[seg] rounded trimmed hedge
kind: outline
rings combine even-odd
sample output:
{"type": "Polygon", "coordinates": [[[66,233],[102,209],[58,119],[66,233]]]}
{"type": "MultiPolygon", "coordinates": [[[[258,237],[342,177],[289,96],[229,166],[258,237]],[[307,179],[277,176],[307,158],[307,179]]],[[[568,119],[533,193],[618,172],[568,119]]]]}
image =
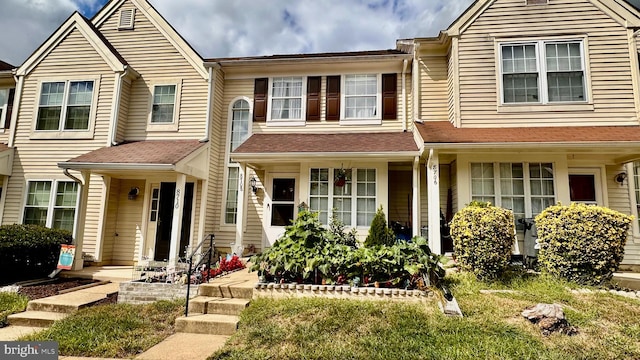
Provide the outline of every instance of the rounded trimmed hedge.
{"type": "Polygon", "coordinates": [[[624,248],[633,217],[604,207],[574,203],[569,206],[555,205],[546,209],[535,218],[540,246],[538,261],[541,271],[549,274],[582,284],[596,285],[608,280],[617,269],[624,256],[624,248]]]}
{"type": "Polygon", "coordinates": [[[474,273],[479,278],[493,279],[499,276],[508,266],[513,245],[515,240],[514,218],[513,211],[493,206],[489,203],[473,201],[466,207],[457,212],[451,222],[450,230],[454,245],[454,255],[461,269],[474,273]]]}
{"type": "Polygon", "coordinates": [[[54,229],[33,225],[12,224],[0,226],[0,283],[37,278],[46,276],[56,268],[61,244],[72,244],[72,234],[66,230],[54,229]]]}

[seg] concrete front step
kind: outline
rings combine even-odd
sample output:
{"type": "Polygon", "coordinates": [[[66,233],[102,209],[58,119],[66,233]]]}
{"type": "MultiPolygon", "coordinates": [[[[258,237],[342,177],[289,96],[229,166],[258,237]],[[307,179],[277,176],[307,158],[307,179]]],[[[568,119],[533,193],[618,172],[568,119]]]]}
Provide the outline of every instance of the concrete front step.
{"type": "Polygon", "coordinates": [[[200,284],[198,291],[198,295],[210,297],[227,298],[231,298],[252,299],[253,295],[253,287],[242,286],[238,286],[223,284],[200,284]]]}
{"type": "Polygon", "coordinates": [[[60,320],[70,315],[66,313],[49,312],[43,311],[27,311],[25,312],[9,315],[7,318],[8,323],[13,326],[45,327],[51,326],[55,321],[60,320]]]}
{"type": "Polygon", "coordinates": [[[186,317],[180,317],[176,319],[175,324],[176,332],[201,334],[222,335],[233,335],[237,330],[239,318],[236,316],[230,315],[208,314],[193,314],[186,317]]]}
{"type": "Polygon", "coordinates": [[[239,315],[249,304],[251,300],[245,299],[211,297],[203,296],[199,296],[190,300],[189,307],[190,313],[212,314],[229,315],[239,315]]]}

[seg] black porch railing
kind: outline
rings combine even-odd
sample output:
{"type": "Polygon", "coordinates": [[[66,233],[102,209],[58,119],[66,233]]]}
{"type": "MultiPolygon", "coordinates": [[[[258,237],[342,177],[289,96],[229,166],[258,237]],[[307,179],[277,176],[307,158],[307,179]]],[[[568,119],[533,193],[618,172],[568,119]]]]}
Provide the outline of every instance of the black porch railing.
{"type": "Polygon", "coordinates": [[[202,240],[186,259],[189,265],[187,275],[187,290],[186,294],[185,317],[188,316],[190,293],[190,289],[192,281],[192,274],[194,270],[197,271],[201,265],[206,264],[205,271],[203,274],[202,282],[205,283],[209,280],[212,257],[214,253],[215,241],[215,234],[210,234],[202,240]],[[194,256],[201,253],[199,251],[207,240],[209,240],[209,248],[200,258],[197,264],[194,265],[194,256]]]}

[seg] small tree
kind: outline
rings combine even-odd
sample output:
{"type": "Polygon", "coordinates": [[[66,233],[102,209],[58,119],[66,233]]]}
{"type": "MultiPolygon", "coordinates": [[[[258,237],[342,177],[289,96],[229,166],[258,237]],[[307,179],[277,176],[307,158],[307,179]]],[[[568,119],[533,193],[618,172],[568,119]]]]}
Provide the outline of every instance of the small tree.
{"type": "Polygon", "coordinates": [[[392,229],[388,228],[385,214],[383,210],[382,206],[380,206],[377,211],[371,223],[368,235],[365,241],[364,245],[368,247],[372,246],[381,245],[391,246],[395,244],[396,240],[395,235],[392,229]]]}
{"type": "Polygon", "coordinates": [[[334,213],[331,217],[329,227],[329,233],[328,235],[329,239],[336,243],[348,246],[354,248],[357,246],[357,233],[355,228],[352,228],[350,232],[345,232],[345,224],[339,218],[335,216],[335,210],[334,213]]]}
{"type": "Polygon", "coordinates": [[[461,269],[472,272],[480,278],[486,278],[490,279],[498,277],[506,268],[509,262],[512,246],[515,240],[514,221],[514,216],[512,211],[493,206],[488,203],[474,201],[456,213],[451,223],[451,233],[454,243],[455,256],[460,265],[461,269]]]}

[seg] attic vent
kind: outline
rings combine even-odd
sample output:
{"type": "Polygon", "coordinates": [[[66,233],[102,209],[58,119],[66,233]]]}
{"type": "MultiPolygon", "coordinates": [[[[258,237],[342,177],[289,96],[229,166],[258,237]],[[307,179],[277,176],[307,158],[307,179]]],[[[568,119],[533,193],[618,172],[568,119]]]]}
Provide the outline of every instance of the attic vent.
{"type": "Polygon", "coordinates": [[[127,10],[122,10],[121,9],[119,22],[118,29],[133,29],[134,27],[134,23],[135,9],[125,9],[127,10]]]}
{"type": "Polygon", "coordinates": [[[537,5],[548,4],[548,0],[525,0],[527,6],[528,5],[537,5]]]}

